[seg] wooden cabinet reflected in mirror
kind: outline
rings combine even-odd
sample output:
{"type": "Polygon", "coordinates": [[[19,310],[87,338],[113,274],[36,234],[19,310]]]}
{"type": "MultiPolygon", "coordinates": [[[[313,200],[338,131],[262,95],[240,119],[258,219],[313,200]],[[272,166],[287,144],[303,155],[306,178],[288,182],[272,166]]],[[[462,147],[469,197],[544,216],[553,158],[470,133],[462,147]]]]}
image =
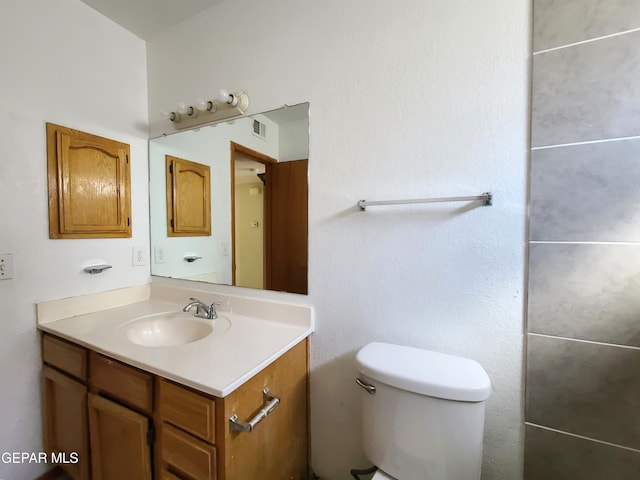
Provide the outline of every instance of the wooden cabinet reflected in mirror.
{"type": "Polygon", "coordinates": [[[151,140],[149,148],[150,175],[152,275],[222,284],[307,294],[308,236],[308,161],[309,127],[308,104],[301,104],[188,131],[184,131],[151,140]],[[201,172],[199,179],[193,167],[185,177],[190,185],[199,184],[201,189],[191,189],[182,206],[192,217],[186,222],[193,226],[205,215],[209,221],[210,234],[171,234],[170,219],[176,224],[174,187],[176,181],[169,170],[170,158],[189,159],[189,166],[200,165],[209,169],[210,198],[206,201],[203,189],[205,175],[201,172]],[[185,261],[185,257],[197,258],[197,261],[185,261]],[[210,213],[204,214],[207,205],[210,213]]]}
{"type": "Polygon", "coordinates": [[[211,235],[210,167],[202,164],[172,156],[166,154],[166,187],[167,209],[167,233],[168,237],[177,236],[207,236],[211,235]]]}

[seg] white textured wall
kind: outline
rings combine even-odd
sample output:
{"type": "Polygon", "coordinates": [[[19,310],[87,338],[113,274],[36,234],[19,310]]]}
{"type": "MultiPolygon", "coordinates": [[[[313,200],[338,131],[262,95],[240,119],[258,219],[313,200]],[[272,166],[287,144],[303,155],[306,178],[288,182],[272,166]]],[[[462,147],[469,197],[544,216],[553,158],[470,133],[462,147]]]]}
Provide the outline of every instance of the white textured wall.
{"type": "MultiPolygon", "coordinates": [[[[3,2],[0,17],[0,152],[0,253],[14,253],[16,279],[0,281],[0,452],[37,451],[41,450],[40,356],[35,314],[35,302],[147,283],[149,279],[149,267],[131,267],[132,245],[148,246],[146,58],[144,42],[104,18],[77,0],[30,0],[18,2],[3,2]],[[52,240],[48,239],[48,216],[45,121],[64,125],[129,143],[131,147],[133,237],[128,239],[52,240]],[[81,272],[85,261],[101,258],[114,266],[101,275],[90,276],[81,272]]],[[[15,480],[33,479],[46,468],[40,464],[15,465],[0,463],[0,478],[15,480]]]]}
{"type": "Polygon", "coordinates": [[[294,121],[284,124],[279,130],[279,140],[280,150],[278,159],[281,161],[308,159],[309,139],[309,118],[301,120],[294,121]]]}
{"type": "Polygon", "coordinates": [[[487,369],[495,388],[487,409],[484,480],[521,479],[522,421],[522,358],[528,67],[530,5],[528,0],[492,0],[484,2],[454,2],[447,0],[367,1],[363,0],[314,2],[229,0],[148,43],[150,129],[157,135],[163,130],[158,112],[215,92],[220,88],[246,90],[251,96],[250,113],[310,101],[310,251],[308,299],[272,294],[276,298],[311,301],[316,307],[317,330],[312,337],[312,453],[314,470],[327,480],[350,479],[348,468],[368,466],[361,449],[359,407],[353,360],[356,350],[375,339],[473,357],[487,369]],[[495,192],[494,206],[467,209],[459,205],[382,208],[362,213],[355,208],[357,200],[479,194],[486,190],[495,192]]]}

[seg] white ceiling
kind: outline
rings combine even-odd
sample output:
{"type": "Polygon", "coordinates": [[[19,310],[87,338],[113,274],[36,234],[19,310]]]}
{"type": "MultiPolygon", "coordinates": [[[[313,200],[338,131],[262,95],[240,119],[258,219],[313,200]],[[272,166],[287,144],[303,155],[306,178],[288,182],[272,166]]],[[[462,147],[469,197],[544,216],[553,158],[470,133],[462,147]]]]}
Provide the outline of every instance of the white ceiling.
{"type": "Polygon", "coordinates": [[[224,0],[80,0],[144,40],[148,40],[156,34],[193,16],[224,0]]]}

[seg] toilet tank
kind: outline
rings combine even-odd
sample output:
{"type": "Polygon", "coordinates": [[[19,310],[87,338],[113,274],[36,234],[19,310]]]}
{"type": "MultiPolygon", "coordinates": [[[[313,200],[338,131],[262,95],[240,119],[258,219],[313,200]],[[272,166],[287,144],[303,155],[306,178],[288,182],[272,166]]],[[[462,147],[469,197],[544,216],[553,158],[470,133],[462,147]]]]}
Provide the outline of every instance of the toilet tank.
{"type": "Polygon", "coordinates": [[[361,383],[365,384],[361,392],[363,431],[363,447],[367,458],[383,471],[400,480],[479,480],[481,472],[485,403],[491,393],[491,382],[483,368],[473,360],[410,347],[374,342],[361,349],[355,357],[361,383]],[[375,387],[375,393],[371,393],[367,385],[375,387]]]}

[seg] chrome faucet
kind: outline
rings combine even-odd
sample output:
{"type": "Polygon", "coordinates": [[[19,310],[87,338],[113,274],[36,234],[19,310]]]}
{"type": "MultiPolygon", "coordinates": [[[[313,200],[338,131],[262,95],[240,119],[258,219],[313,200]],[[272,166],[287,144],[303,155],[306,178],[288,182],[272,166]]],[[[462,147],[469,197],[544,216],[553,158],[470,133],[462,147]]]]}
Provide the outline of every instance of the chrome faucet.
{"type": "Polygon", "coordinates": [[[182,311],[187,312],[195,307],[197,312],[193,315],[196,317],[208,319],[217,319],[216,305],[220,305],[222,303],[218,301],[211,303],[213,304],[208,305],[195,298],[190,298],[191,302],[184,307],[182,311]]]}

